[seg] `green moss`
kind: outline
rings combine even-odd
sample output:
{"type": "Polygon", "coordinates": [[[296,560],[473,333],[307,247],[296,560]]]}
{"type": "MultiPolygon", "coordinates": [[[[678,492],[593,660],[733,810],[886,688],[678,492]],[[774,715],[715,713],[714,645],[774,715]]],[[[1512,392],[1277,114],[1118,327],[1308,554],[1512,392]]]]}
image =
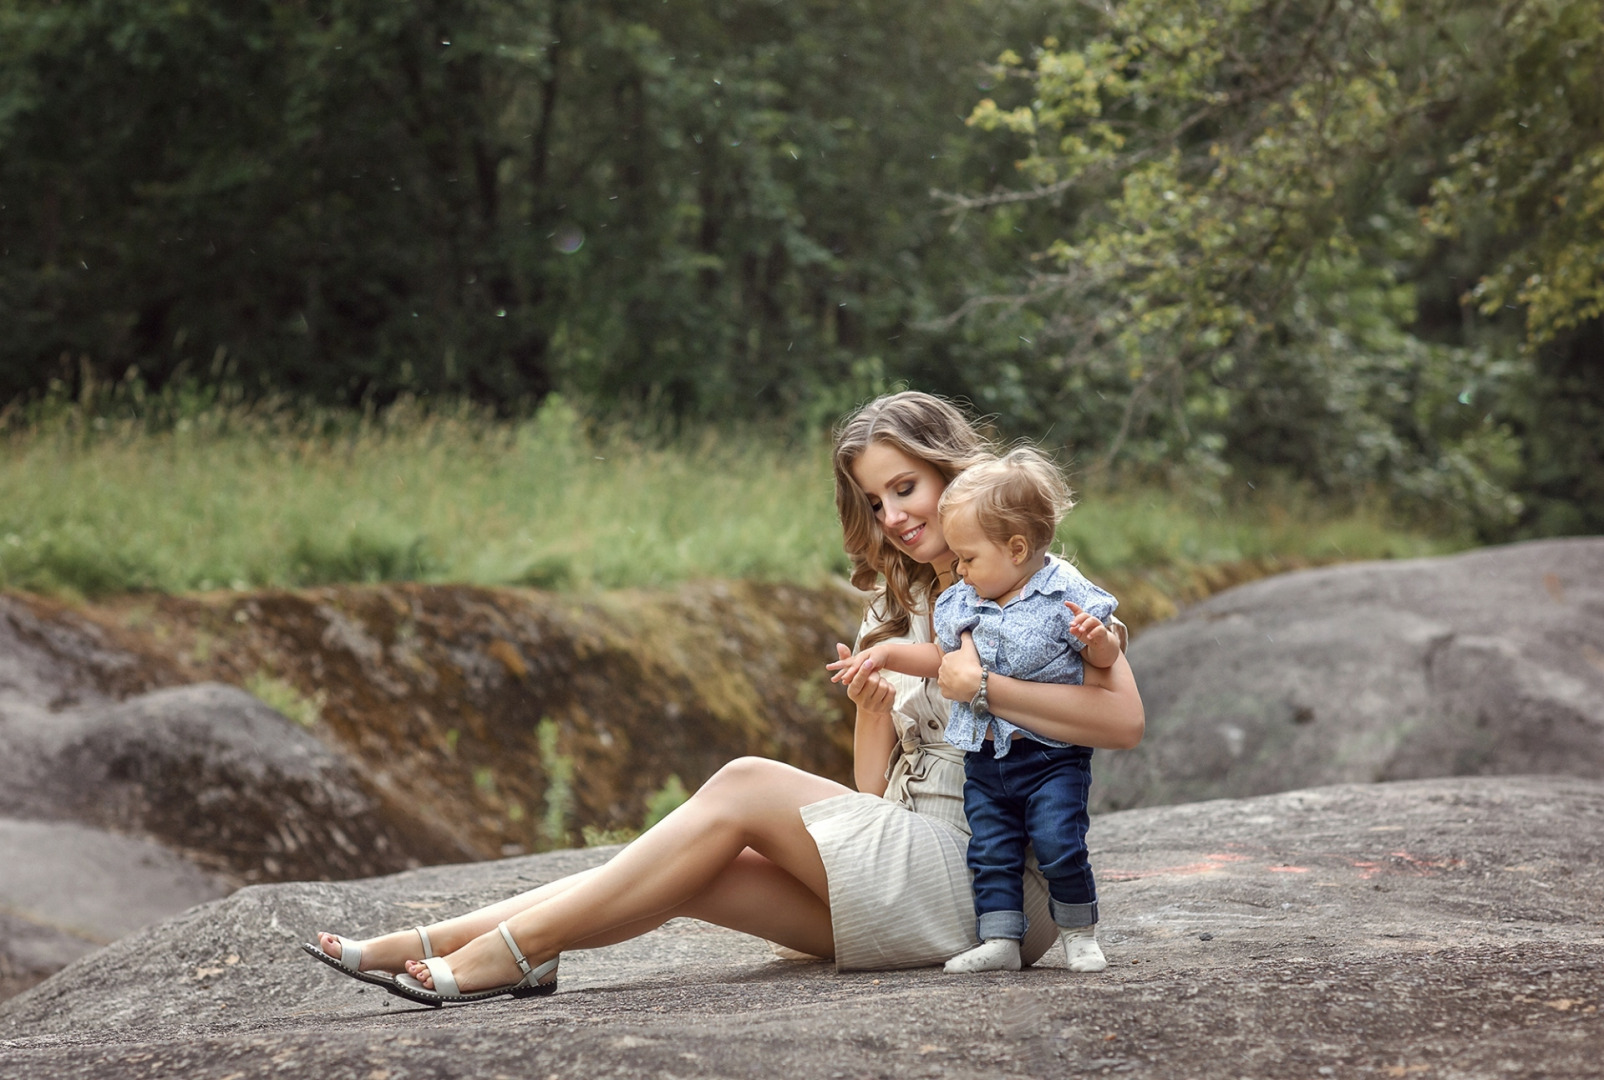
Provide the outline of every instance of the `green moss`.
{"type": "Polygon", "coordinates": [[[545,844],[552,848],[568,847],[570,840],[568,825],[574,806],[574,794],[572,784],[575,768],[574,758],[558,751],[558,724],[549,718],[542,718],[537,727],[537,743],[540,760],[546,778],[545,813],[539,829],[540,835],[545,844]]]}
{"type": "Polygon", "coordinates": [[[310,696],[304,695],[289,682],[263,671],[258,671],[247,679],[244,689],[259,700],[303,727],[310,728],[316,725],[321,718],[322,709],[326,703],[326,694],[320,690],[310,696]]]}
{"type": "Polygon", "coordinates": [[[674,810],[687,801],[690,796],[678,774],[671,774],[662,786],[647,799],[645,816],[642,827],[642,831],[649,829],[665,818],[674,810]]]}

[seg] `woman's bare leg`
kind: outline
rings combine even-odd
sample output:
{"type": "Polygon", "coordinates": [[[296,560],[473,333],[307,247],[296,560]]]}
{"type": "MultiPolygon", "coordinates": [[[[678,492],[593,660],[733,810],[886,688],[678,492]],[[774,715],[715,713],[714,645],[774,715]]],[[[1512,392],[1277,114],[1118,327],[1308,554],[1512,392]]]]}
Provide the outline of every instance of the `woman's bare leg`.
{"type": "Polygon", "coordinates": [[[643,935],[675,917],[696,918],[777,942],[816,956],[828,957],[834,952],[829,907],[798,880],[749,848],[696,897],[675,909],[615,927],[567,945],[564,950],[600,948],[643,935]]]}
{"type": "MultiPolygon", "coordinates": [[[[636,937],[675,917],[698,918],[789,944],[799,935],[807,938],[813,955],[829,955],[818,951],[817,919],[811,916],[787,917],[795,906],[816,907],[828,927],[829,909],[794,878],[753,851],[746,850],[703,893],[677,909],[611,929],[568,946],[572,949],[600,948],[636,937]],[[761,913],[753,923],[753,911],[761,913]]],[[[475,910],[427,926],[431,944],[438,954],[447,955],[517,914],[564,891],[602,868],[595,867],[557,880],[475,910]]],[[[404,971],[404,962],[422,957],[421,938],[410,928],[363,940],[362,970],[404,971]]],[[[342,955],[339,936],[325,932],[318,934],[319,944],[332,957],[342,955]]]]}
{"type": "MultiPolygon", "coordinates": [[[[624,940],[677,915],[692,915],[822,956],[832,953],[826,873],[815,843],[801,822],[800,807],[849,791],[839,784],[772,761],[749,758],[730,763],[709,780],[691,799],[607,863],[504,919],[531,963],[540,964],[566,948],[587,947],[624,940]]],[[[515,982],[519,973],[498,933],[483,933],[448,956],[460,989],[465,992],[515,982]]],[[[426,968],[412,961],[406,969],[426,985],[433,984],[426,968]]],[[[481,925],[482,913],[475,912],[463,928],[481,925]]]]}

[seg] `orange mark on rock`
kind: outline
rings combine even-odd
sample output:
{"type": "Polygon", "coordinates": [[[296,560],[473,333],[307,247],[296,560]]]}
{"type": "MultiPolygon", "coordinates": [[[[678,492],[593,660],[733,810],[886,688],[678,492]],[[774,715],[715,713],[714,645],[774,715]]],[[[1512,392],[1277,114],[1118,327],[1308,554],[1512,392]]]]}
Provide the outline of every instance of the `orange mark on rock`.
{"type": "Polygon", "coordinates": [[[1411,1074],[1431,1071],[1431,1066],[1426,1064],[1400,1065],[1388,1067],[1382,1070],[1386,1075],[1393,1077],[1404,1077],[1411,1074]]]}
{"type": "Polygon", "coordinates": [[[1226,853],[1217,853],[1204,856],[1204,861],[1183,865],[1140,870],[1125,870],[1099,871],[1097,875],[1100,879],[1107,881],[1124,881],[1163,876],[1186,876],[1216,872],[1228,863],[1248,861],[1250,856],[1226,853]]]}
{"type": "Polygon", "coordinates": [[[1268,868],[1270,872],[1279,873],[1291,873],[1300,874],[1309,872],[1309,868],[1297,866],[1286,865],[1282,866],[1276,866],[1268,868]]]}
{"type": "Polygon", "coordinates": [[[1543,585],[1555,603],[1565,603],[1565,591],[1561,579],[1557,574],[1550,572],[1543,575],[1543,585]]]}

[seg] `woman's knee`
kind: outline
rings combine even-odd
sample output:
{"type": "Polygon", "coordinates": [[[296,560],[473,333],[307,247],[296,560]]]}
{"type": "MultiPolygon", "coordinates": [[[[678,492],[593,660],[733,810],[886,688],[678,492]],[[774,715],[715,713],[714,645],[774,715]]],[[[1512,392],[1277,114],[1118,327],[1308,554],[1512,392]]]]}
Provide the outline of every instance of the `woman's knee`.
{"type": "Polygon", "coordinates": [[[744,828],[758,827],[759,823],[779,815],[787,818],[794,817],[795,808],[805,802],[817,801],[813,793],[798,791],[798,783],[808,775],[785,764],[765,758],[750,756],[735,759],[720,768],[697,792],[695,798],[702,812],[724,818],[744,828]]]}
{"type": "Polygon", "coordinates": [[[744,756],[728,762],[710,777],[698,792],[757,788],[773,783],[778,773],[788,768],[773,760],[755,756],[744,756]]]}

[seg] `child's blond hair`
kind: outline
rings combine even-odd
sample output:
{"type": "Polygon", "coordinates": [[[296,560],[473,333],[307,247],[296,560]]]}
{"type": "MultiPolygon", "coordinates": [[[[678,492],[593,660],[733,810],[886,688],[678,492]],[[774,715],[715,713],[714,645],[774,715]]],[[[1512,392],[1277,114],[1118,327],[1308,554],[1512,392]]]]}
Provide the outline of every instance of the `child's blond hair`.
{"type": "Polygon", "coordinates": [[[998,458],[970,466],[949,483],[938,502],[938,512],[944,519],[957,509],[970,508],[982,533],[995,543],[1006,544],[1015,534],[1025,538],[1033,554],[1045,551],[1053,541],[1059,523],[1074,504],[1072,494],[1057,467],[1039,451],[1029,447],[1019,447],[998,458]]]}

